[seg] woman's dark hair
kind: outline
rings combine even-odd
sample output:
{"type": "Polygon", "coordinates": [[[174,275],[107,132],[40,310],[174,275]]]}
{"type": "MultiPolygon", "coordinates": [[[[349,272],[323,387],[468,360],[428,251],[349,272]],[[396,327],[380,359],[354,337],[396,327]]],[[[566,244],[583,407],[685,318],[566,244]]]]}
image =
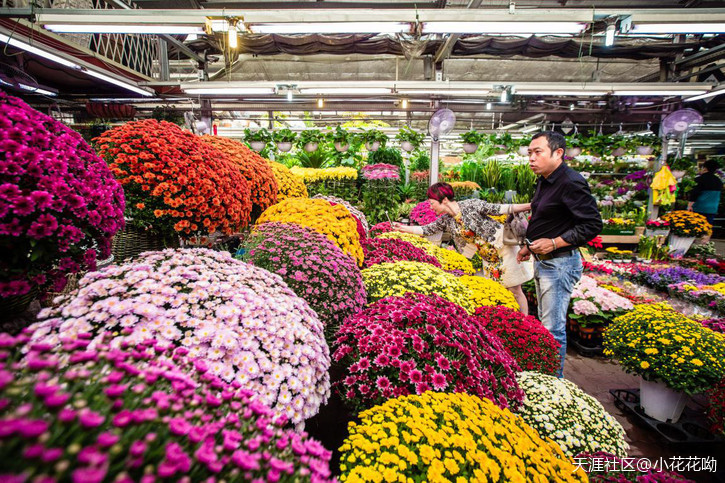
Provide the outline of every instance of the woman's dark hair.
{"type": "Polygon", "coordinates": [[[711,173],[714,173],[720,166],[718,162],[715,160],[711,159],[706,161],[703,165],[706,170],[711,173]]]}
{"type": "Polygon", "coordinates": [[[455,198],[454,191],[451,185],[447,183],[435,183],[428,188],[427,195],[428,199],[433,199],[441,203],[445,197],[450,201],[454,201],[455,198]]]}

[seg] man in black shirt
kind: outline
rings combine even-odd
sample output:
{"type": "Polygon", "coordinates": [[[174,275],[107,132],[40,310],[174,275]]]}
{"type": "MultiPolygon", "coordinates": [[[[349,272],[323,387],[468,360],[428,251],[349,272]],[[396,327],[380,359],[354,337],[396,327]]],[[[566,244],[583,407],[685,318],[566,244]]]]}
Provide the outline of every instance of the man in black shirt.
{"type": "Polygon", "coordinates": [[[562,134],[546,131],[535,135],[529,146],[529,161],[532,171],[539,176],[534,196],[531,203],[532,213],[527,232],[527,246],[522,248],[518,256],[519,261],[528,259],[533,254],[536,260],[534,267],[534,278],[537,292],[539,319],[561,345],[559,377],[562,377],[566,347],[566,321],[571,292],[582,275],[582,263],[578,248],[599,234],[602,228],[601,216],[586,179],[563,162],[563,155],[567,144],[562,134]]]}

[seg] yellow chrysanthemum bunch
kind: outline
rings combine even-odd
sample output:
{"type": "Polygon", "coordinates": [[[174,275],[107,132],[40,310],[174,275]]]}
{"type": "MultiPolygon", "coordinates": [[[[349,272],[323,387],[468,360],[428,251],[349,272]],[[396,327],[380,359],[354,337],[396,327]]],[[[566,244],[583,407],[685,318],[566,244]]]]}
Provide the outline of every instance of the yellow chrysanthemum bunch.
{"type": "Polygon", "coordinates": [[[267,209],[258,219],[257,224],[261,224],[271,222],[292,223],[311,228],[325,235],[345,252],[349,254],[361,267],[364,257],[357,230],[357,223],[347,209],[341,205],[331,205],[327,200],[303,198],[289,198],[267,209]]]}
{"type": "Polygon", "coordinates": [[[470,290],[460,282],[458,277],[430,264],[410,261],[401,261],[392,263],[380,263],[361,271],[369,302],[373,302],[389,296],[401,296],[410,291],[427,295],[434,294],[461,306],[470,313],[474,313],[475,307],[470,300],[470,290]]]}
{"type": "Polygon", "coordinates": [[[604,355],[616,358],[627,372],[639,374],[646,380],[661,380],[670,388],[692,394],[710,388],[725,377],[725,335],[713,331],[675,311],[666,304],[640,304],[631,311],[616,318],[605,332],[604,341],[604,355]]]}
{"type": "Polygon", "coordinates": [[[299,176],[294,174],[285,166],[277,162],[269,161],[269,165],[277,181],[278,187],[277,201],[283,201],[284,199],[297,197],[306,198],[309,196],[303,179],[299,176]]]}
{"type": "Polygon", "coordinates": [[[418,235],[394,231],[378,235],[378,238],[399,239],[410,243],[417,247],[422,249],[428,254],[436,258],[439,262],[444,270],[460,270],[467,274],[471,275],[476,272],[472,264],[467,258],[455,251],[439,247],[430,242],[426,239],[418,235]]]}
{"type": "Polygon", "coordinates": [[[537,481],[584,482],[589,480],[583,468],[577,468],[556,443],[544,440],[522,418],[494,405],[491,401],[463,393],[438,393],[429,391],[423,394],[399,397],[360,413],[361,423],[349,423],[349,436],[341,447],[341,482],[353,483],[366,482],[399,482],[426,481],[430,483],[508,481],[532,482],[537,481]]]}
{"type": "Polygon", "coordinates": [[[435,247],[438,248],[436,256],[444,270],[460,270],[468,275],[472,275],[476,272],[471,262],[471,261],[456,251],[444,248],[435,247]]]}
{"type": "MultiPolygon", "coordinates": [[[[723,295],[725,295],[725,283],[717,283],[717,284],[706,286],[701,287],[699,290],[705,290],[706,289],[715,291],[723,295]]],[[[698,290],[696,287],[693,287],[692,290],[698,290]]]]}
{"type": "Polygon", "coordinates": [[[712,225],[707,220],[705,216],[689,211],[680,210],[670,212],[662,216],[661,219],[669,223],[670,227],[671,233],[678,236],[687,237],[700,237],[712,234],[712,225]]]}
{"type": "Polygon", "coordinates": [[[331,180],[356,180],[358,176],[357,170],[353,168],[342,167],[326,168],[319,169],[317,168],[312,168],[292,167],[291,170],[292,173],[301,177],[305,183],[310,183],[331,180]]]}
{"type": "Polygon", "coordinates": [[[519,307],[512,293],[501,284],[493,280],[477,276],[462,276],[458,280],[470,289],[470,298],[472,303],[475,307],[488,306],[501,306],[517,310],[519,307]]]}

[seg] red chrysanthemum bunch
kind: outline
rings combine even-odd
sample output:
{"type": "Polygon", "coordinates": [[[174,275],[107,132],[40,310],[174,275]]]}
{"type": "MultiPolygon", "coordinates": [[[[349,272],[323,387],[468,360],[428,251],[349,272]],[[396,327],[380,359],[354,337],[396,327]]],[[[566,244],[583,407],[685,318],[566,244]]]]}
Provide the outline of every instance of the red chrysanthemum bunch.
{"type": "Polygon", "coordinates": [[[437,267],[441,267],[440,262],[434,257],[428,254],[422,249],[417,247],[406,241],[397,239],[372,238],[365,240],[361,243],[364,251],[364,257],[363,268],[368,268],[374,264],[402,261],[413,261],[427,263],[431,264],[437,267]]]}
{"type": "Polygon", "coordinates": [[[277,202],[278,185],[274,174],[269,165],[269,161],[240,142],[227,138],[215,136],[203,136],[201,139],[226,154],[232,162],[238,165],[250,188],[251,201],[253,205],[252,218],[254,219],[270,206],[277,202]]]}
{"type": "Polygon", "coordinates": [[[134,226],[153,229],[165,237],[172,238],[181,234],[202,234],[220,231],[228,235],[249,224],[251,208],[249,185],[236,165],[223,153],[172,123],[150,119],[131,122],[106,132],[94,140],[99,148],[99,154],[105,158],[115,176],[124,187],[126,199],[126,215],[134,226]]]}
{"type": "Polygon", "coordinates": [[[557,373],[559,366],[559,349],[560,345],[551,334],[535,317],[523,315],[519,311],[499,306],[483,306],[477,308],[474,316],[478,318],[481,325],[494,334],[503,342],[504,347],[524,371],[535,371],[552,375],[557,373]]]}
{"type": "Polygon", "coordinates": [[[708,396],[710,405],[707,413],[709,422],[711,423],[711,429],[713,433],[725,435],[725,380],[723,380],[708,392],[708,396]]]}
{"type": "Polygon", "coordinates": [[[520,370],[514,359],[506,352],[499,339],[487,331],[461,307],[435,295],[407,293],[401,297],[389,297],[374,303],[363,311],[347,319],[340,328],[333,346],[333,359],[346,367],[346,377],[337,383],[337,388],[344,400],[356,409],[370,408],[390,398],[411,394],[420,394],[430,390],[442,392],[464,392],[491,400],[500,407],[516,409],[523,400],[523,393],[516,382],[515,373],[520,370]]]}
{"type": "Polygon", "coordinates": [[[374,225],[370,228],[369,235],[371,237],[375,237],[383,233],[392,232],[390,231],[395,231],[392,226],[390,222],[381,222],[374,225]]]}
{"type": "Polygon", "coordinates": [[[430,200],[426,200],[419,203],[415,206],[411,212],[410,217],[411,220],[419,225],[426,225],[435,221],[436,221],[439,216],[432,208],[430,204],[430,200]]]}

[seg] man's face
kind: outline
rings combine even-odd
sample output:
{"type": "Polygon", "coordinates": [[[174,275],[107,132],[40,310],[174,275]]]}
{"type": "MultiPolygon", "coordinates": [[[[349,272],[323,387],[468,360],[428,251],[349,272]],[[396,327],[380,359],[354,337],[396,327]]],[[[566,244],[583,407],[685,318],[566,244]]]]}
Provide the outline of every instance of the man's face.
{"type": "Polygon", "coordinates": [[[545,137],[540,137],[532,140],[529,146],[529,163],[533,172],[538,175],[548,176],[558,165],[562,158],[563,150],[558,148],[553,154],[545,137]]]}

